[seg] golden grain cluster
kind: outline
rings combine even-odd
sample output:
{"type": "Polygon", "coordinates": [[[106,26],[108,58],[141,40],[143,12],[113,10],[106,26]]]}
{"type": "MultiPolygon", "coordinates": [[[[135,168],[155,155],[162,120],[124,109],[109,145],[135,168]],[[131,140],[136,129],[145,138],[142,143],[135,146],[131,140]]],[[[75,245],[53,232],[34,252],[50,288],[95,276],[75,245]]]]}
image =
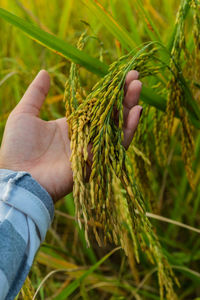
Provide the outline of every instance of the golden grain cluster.
{"type": "MultiPolygon", "coordinates": [[[[71,158],[74,182],[73,194],[76,208],[76,217],[81,226],[80,220],[83,216],[86,239],[89,245],[88,230],[88,223],[93,224],[93,231],[99,245],[105,244],[109,241],[122,246],[128,256],[130,251],[134,251],[136,260],[139,263],[139,248],[144,250],[152,263],[157,265],[161,296],[164,297],[165,290],[169,299],[175,299],[172,281],[173,274],[166,259],[163,254],[156,235],[145,213],[147,207],[133,177],[131,163],[122,144],[123,138],[123,112],[124,84],[126,75],[131,69],[136,68],[140,73],[141,77],[160,72],[158,67],[153,68],[149,62],[154,56],[158,48],[153,48],[149,45],[135,55],[130,54],[121,58],[112,64],[109,69],[109,73],[95,85],[91,93],[86,96],[81,87],[78,75],[78,68],[72,63],[69,80],[66,85],[65,102],[66,100],[66,115],[68,120],[72,151],[71,158]],[[88,151],[92,152],[88,157],[88,151]],[[144,51],[149,47],[149,51],[144,51]],[[101,224],[100,228],[96,224],[101,224]],[[132,248],[130,245],[131,240],[132,248]]],[[[81,40],[85,38],[83,34],[81,40]]]]}
{"type": "MultiPolygon", "coordinates": [[[[93,232],[99,245],[105,244],[109,241],[122,246],[128,256],[134,251],[136,261],[139,262],[139,249],[144,250],[148,258],[157,268],[161,300],[165,296],[169,299],[176,299],[173,287],[174,276],[160,245],[155,232],[146,215],[147,210],[155,209],[154,191],[150,188],[151,182],[151,156],[148,145],[149,140],[144,138],[145,134],[145,125],[140,125],[127,155],[123,145],[123,105],[125,77],[132,68],[138,70],[141,78],[160,75],[162,69],[168,80],[165,85],[161,82],[154,87],[160,90],[160,95],[167,96],[166,113],[160,113],[157,109],[153,109],[154,126],[153,130],[155,141],[156,151],[160,165],[166,164],[170,135],[173,129],[175,117],[178,117],[181,125],[182,155],[190,185],[194,188],[193,180],[192,161],[194,149],[194,144],[192,132],[193,128],[190,122],[186,104],[188,95],[186,80],[183,75],[182,64],[182,59],[188,55],[187,51],[184,31],[185,27],[184,14],[186,9],[184,1],[177,15],[177,28],[170,52],[157,42],[145,44],[139,51],[135,49],[111,64],[107,75],[96,84],[88,95],[81,86],[79,76],[79,67],[72,63],[69,80],[67,81],[65,94],[66,116],[68,121],[72,152],[71,158],[74,181],[74,187],[73,192],[76,209],[76,217],[81,226],[80,218],[84,217],[84,226],[86,239],[89,246],[88,223],[93,224],[93,232]],[[150,201],[144,200],[143,195],[147,197],[150,201]]],[[[195,0],[190,3],[195,12],[194,17],[195,60],[199,62],[199,17],[197,13],[198,4],[195,0]]],[[[79,49],[83,48],[86,35],[85,32],[81,37],[78,44],[79,49]]],[[[147,117],[150,109],[146,108],[143,118],[147,117]]]]}

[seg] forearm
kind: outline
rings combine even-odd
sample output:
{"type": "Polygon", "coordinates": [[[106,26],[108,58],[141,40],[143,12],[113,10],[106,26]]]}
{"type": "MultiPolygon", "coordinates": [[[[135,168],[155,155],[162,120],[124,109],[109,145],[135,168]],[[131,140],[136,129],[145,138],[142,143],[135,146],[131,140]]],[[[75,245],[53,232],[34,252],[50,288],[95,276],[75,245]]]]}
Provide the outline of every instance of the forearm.
{"type": "Polygon", "coordinates": [[[33,262],[34,257],[40,245],[44,238],[53,218],[54,211],[53,202],[50,196],[28,173],[22,172],[15,172],[7,170],[0,170],[0,299],[14,299],[21,288],[33,262]]]}

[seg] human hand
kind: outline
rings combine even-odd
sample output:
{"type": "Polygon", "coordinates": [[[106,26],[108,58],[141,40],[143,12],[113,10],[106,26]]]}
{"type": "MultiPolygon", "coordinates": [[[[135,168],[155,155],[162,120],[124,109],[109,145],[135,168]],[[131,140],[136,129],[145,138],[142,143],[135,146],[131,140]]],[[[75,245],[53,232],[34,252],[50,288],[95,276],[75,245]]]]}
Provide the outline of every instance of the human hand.
{"type": "MultiPolygon", "coordinates": [[[[70,147],[70,141],[68,137],[68,126],[65,118],[58,119],[53,121],[45,121],[39,118],[39,112],[49,90],[50,84],[50,78],[46,70],[41,70],[28,88],[21,100],[8,117],[3,137],[0,153],[0,168],[8,169],[16,171],[25,171],[30,173],[34,179],[40,183],[45,188],[55,201],[72,191],[73,181],[70,159],[71,152],[70,147]]],[[[135,71],[130,71],[126,77],[124,107],[124,147],[127,149],[133,137],[133,135],[137,127],[142,110],[141,106],[137,105],[141,89],[141,82],[137,80],[139,74],[135,71]]]]}

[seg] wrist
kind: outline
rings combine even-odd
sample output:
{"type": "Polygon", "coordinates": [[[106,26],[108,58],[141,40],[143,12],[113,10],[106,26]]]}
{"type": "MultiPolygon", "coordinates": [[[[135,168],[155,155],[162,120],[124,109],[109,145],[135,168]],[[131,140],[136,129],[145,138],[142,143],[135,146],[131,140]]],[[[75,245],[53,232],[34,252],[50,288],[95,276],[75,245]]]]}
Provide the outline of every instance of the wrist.
{"type": "Polygon", "coordinates": [[[4,169],[14,171],[18,172],[16,171],[22,171],[24,170],[14,167],[14,165],[6,163],[5,160],[1,159],[1,156],[0,159],[0,169],[4,169]]]}

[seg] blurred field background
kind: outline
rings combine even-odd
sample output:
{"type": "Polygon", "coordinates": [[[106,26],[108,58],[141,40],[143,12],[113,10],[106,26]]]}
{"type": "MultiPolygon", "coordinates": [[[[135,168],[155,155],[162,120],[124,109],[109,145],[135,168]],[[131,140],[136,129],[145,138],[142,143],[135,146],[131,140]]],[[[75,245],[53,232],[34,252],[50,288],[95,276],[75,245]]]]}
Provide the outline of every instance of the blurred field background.
{"type": "MultiPolygon", "coordinates": [[[[99,248],[95,240],[91,242],[91,247],[87,248],[83,232],[74,221],[74,207],[72,195],[68,195],[56,204],[54,221],[45,241],[37,254],[33,267],[18,299],[85,299],[103,299],[160,299],[156,273],[156,269],[149,264],[145,257],[141,252],[141,263],[137,266],[133,256],[126,257],[123,251],[119,249],[112,253],[115,246],[111,244],[104,248],[99,248]],[[101,259],[105,260],[101,265],[101,259]]],[[[155,208],[158,220],[152,219],[164,251],[181,285],[180,288],[175,287],[179,299],[200,299],[200,252],[200,197],[200,135],[198,130],[194,130],[195,145],[195,158],[193,162],[195,190],[190,189],[181,155],[179,123],[177,118],[172,133],[172,139],[166,166],[161,165],[156,156],[153,127],[148,128],[144,138],[148,140],[152,161],[151,169],[152,173],[155,208]],[[193,227],[181,228],[180,224],[193,227]]],[[[64,86],[69,73],[70,63],[69,61],[25,36],[20,30],[0,19],[0,139],[1,139],[8,114],[20,99],[31,81],[41,68],[47,69],[51,77],[51,89],[42,109],[41,117],[46,120],[59,118],[65,116],[65,110],[63,101],[64,86]]],[[[72,0],[0,0],[0,6],[30,22],[36,24],[42,29],[57,36],[75,46],[78,39],[85,28],[85,23],[90,24],[90,35],[96,37],[88,40],[85,52],[109,64],[126,52],[111,30],[94,13],[90,8],[90,1],[72,0]]],[[[135,3],[140,3],[145,10],[151,17],[164,44],[168,42],[174,27],[175,18],[180,1],[174,0],[143,0],[139,1],[123,0],[103,0],[101,4],[127,32],[131,42],[130,49],[150,40],[145,21],[135,3]]],[[[81,68],[81,78],[84,88],[89,91],[99,77],[81,68]]],[[[191,29],[188,24],[187,34],[190,35],[191,29]]],[[[143,81],[149,86],[148,78],[143,81]]],[[[151,112],[146,108],[151,117],[151,112]]],[[[145,112],[143,118],[147,116],[145,112]]]]}

